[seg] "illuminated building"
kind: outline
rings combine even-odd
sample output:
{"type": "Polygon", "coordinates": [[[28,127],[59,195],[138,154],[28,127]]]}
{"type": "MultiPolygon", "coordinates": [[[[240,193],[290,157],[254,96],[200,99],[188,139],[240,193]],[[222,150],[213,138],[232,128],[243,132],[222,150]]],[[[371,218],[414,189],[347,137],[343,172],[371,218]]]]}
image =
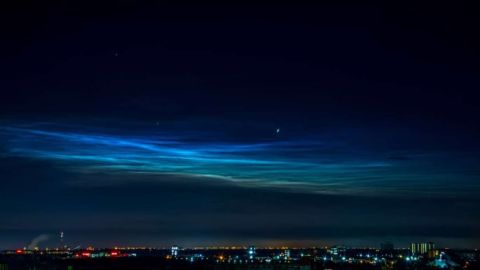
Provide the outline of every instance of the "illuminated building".
{"type": "Polygon", "coordinates": [[[422,243],[411,243],[410,248],[411,253],[413,254],[417,254],[421,255],[429,253],[429,251],[436,249],[434,243],[430,242],[424,242],[422,243]]]}
{"type": "Polygon", "coordinates": [[[249,246],[251,247],[248,247],[247,254],[248,254],[248,258],[252,260],[253,259],[255,258],[256,250],[257,249],[253,246],[249,246]]]}
{"type": "Polygon", "coordinates": [[[171,249],[171,256],[173,257],[177,257],[179,252],[179,247],[177,246],[172,246],[171,249]]]}
{"type": "Polygon", "coordinates": [[[346,247],[344,246],[334,246],[330,248],[328,252],[332,255],[335,256],[337,256],[344,255],[346,251],[346,247]]]}
{"type": "Polygon", "coordinates": [[[284,256],[286,260],[290,259],[291,255],[290,250],[286,249],[284,252],[284,256]]]}
{"type": "Polygon", "coordinates": [[[434,258],[439,256],[439,251],[434,249],[430,250],[427,253],[427,257],[430,258],[434,258]]]}

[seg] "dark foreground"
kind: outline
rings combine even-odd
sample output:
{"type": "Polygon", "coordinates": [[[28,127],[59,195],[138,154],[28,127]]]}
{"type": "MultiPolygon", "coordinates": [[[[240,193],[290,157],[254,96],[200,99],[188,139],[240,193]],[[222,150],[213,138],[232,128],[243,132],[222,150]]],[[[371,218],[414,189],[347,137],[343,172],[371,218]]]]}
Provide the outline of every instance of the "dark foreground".
{"type": "Polygon", "coordinates": [[[101,269],[140,270],[187,269],[202,269],[225,270],[231,269],[240,270],[254,269],[261,270],[324,270],[328,269],[359,270],[365,270],[370,269],[374,270],[395,269],[455,269],[480,269],[480,264],[476,262],[461,266],[449,266],[441,267],[422,262],[411,264],[404,263],[388,264],[375,264],[320,262],[307,261],[299,262],[249,263],[236,264],[232,263],[198,262],[193,262],[174,260],[166,260],[159,258],[150,257],[142,258],[104,258],[92,260],[80,259],[33,258],[4,258],[0,258],[0,270],[21,270],[25,269],[32,270],[97,270],[101,269]]]}
{"type": "Polygon", "coordinates": [[[69,250],[22,250],[0,251],[0,270],[98,270],[103,269],[110,270],[114,269],[125,270],[205,269],[220,270],[245,270],[249,269],[264,270],[325,270],[329,269],[348,270],[420,270],[427,269],[480,270],[480,250],[431,250],[427,253],[417,254],[407,249],[363,249],[347,248],[340,246],[321,248],[303,248],[299,249],[273,248],[258,249],[254,247],[230,249],[181,249],[175,246],[171,249],[154,249],[150,248],[136,249],[103,249],[69,250]]]}

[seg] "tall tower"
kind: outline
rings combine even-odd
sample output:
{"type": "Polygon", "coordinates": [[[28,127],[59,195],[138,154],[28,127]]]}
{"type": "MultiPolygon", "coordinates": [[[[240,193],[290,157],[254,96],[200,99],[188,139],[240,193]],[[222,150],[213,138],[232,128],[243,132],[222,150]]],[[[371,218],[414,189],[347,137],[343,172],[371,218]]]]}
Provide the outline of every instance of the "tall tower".
{"type": "Polygon", "coordinates": [[[64,249],[65,248],[64,241],[64,232],[62,231],[60,231],[60,249],[64,249]]]}

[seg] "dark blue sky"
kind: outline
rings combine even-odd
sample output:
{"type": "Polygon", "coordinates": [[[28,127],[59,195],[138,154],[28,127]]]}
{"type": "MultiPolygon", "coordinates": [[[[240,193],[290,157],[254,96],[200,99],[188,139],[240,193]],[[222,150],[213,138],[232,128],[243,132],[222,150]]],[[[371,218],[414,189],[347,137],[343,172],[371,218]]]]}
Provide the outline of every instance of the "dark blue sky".
{"type": "Polygon", "coordinates": [[[27,6],[4,6],[0,56],[0,195],[2,202],[0,209],[0,248],[22,247],[41,234],[49,237],[42,245],[58,245],[57,232],[64,230],[69,245],[131,245],[292,244],[316,244],[376,245],[388,239],[403,247],[411,241],[436,241],[440,246],[472,247],[479,242],[480,203],[478,93],[480,84],[478,65],[480,44],[474,30],[478,19],[467,6],[280,5],[182,6],[167,4],[143,4],[126,2],[97,5],[56,3],[27,6]]]}

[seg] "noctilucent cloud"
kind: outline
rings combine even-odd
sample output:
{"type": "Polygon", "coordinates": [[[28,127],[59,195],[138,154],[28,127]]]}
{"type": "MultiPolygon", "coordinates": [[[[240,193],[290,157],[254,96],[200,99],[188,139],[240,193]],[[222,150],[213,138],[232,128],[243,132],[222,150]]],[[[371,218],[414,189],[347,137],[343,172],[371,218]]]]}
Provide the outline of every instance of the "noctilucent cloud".
{"type": "Polygon", "coordinates": [[[293,245],[346,243],[353,245],[374,244],[388,238],[404,246],[413,239],[432,239],[443,245],[475,245],[479,187],[475,165],[479,160],[450,139],[436,137],[443,144],[429,143],[432,139],[430,132],[410,132],[406,141],[400,126],[389,132],[372,127],[354,128],[331,127],[312,132],[283,130],[281,136],[261,122],[252,126],[248,136],[238,136],[244,127],[190,122],[176,126],[158,121],[111,125],[111,120],[74,123],[59,119],[53,122],[4,121],[0,130],[3,185],[2,196],[5,200],[2,211],[10,218],[2,221],[1,226],[9,235],[4,241],[5,248],[26,245],[38,235],[47,236],[41,245],[56,245],[56,231],[64,230],[71,244],[93,243],[104,246],[129,244],[158,246],[179,243],[183,245],[236,244],[256,243],[260,245],[285,244],[293,245]]]}
{"type": "MultiPolygon", "coordinates": [[[[1,127],[0,133],[4,141],[4,156],[29,158],[50,161],[79,173],[95,172],[157,175],[162,174],[201,178],[206,182],[220,182],[225,181],[251,188],[256,187],[278,189],[291,192],[383,196],[450,196],[455,189],[455,196],[478,193],[478,187],[475,182],[474,164],[471,157],[460,157],[451,152],[417,150],[412,152],[407,149],[390,150],[372,148],[351,135],[347,137],[319,136],[308,138],[285,138],[272,136],[271,140],[261,140],[254,142],[238,142],[227,136],[213,133],[187,132],[171,132],[158,127],[133,134],[115,132],[103,133],[97,128],[85,126],[78,127],[79,132],[70,126],[67,131],[58,125],[53,126],[46,124],[32,124],[16,127],[1,127]]],[[[86,184],[101,185],[101,179],[93,183],[86,184]]]]}

